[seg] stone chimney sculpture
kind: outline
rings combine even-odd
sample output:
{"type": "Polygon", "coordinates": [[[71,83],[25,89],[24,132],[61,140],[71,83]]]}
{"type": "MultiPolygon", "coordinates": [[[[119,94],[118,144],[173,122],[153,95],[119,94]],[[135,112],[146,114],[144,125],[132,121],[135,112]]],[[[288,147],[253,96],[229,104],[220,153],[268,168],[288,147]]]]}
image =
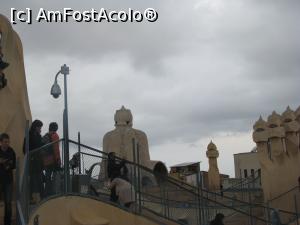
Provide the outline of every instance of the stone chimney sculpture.
{"type": "Polygon", "coordinates": [[[282,158],[281,156],[284,152],[283,138],[285,138],[285,131],[283,127],[281,125],[281,116],[274,111],[273,112],[268,118],[267,124],[268,128],[268,138],[270,146],[270,147],[272,150],[271,155],[272,159],[276,159],[280,164],[282,158]]]}
{"type": "MultiPolygon", "coordinates": [[[[258,158],[262,169],[261,170],[261,177],[267,177],[267,172],[273,165],[271,158],[271,153],[269,150],[269,145],[268,138],[269,134],[268,129],[267,122],[260,116],[259,120],[254,124],[253,128],[254,130],[253,135],[253,139],[256,143],[257,144],[257,148],[258,158]]],[[[268,181],[264,180],[266,179],[261,179],[262,185],[264,188],[264,190],[268,190],[270,186],[268,185],[268,181]]],[[[270,198],[266,195],[269,195],[269,191],[265,191],[265,197],[270,198]]]]}
{"type": "Polygon", "coordinates": [[[261,178],[265,201],[269,201],[271,207],[278,208],[289,211],[293,211],[295,207],[291,204],[291,195],[282,195],[298,185],[298,180],[300,176],[300,151],[299,147],[300,113],[300,106],[295,112],[289,107],[288,106],[281,116],[274,111],[268,118],[267,123],[260,117],[253,127],[254,128],[253,139],[257,146],[259,161],[261,165],[261,178]],[[269,200],[276,198],[277,200],[271,201],[269,200]],[[277,199],[276,196],[283,196],[277,199]]]}
{"type": "MultiPolygon", "coordinates": [[[[258,121],[257,121],[253,127],[254,131],[253,135],[253,139],[257,144],[257,151],[259,155],[261,155],[260,159],[268,159],[269,155],[268,150],[268,135],[267,126],[267,122],[263,120],[261,116],[260,117],[258,121]]],[[[261,164],[264,164],[268,162],[269,160],[267,162],[261,161],[261,164]]]]}
{"type": "Polygon", "coordinates": [[[300,127],[298,122],[296,120],[296,116],[294,112],[289,108],[291,107],[287,107],[286,111],[282,114],[282,121],[285,131],[286,140],[285,138],[286,149],[287,153],[291,156],[293,156],[297,155],[299,148],[299,131],[300,127]]]}
{"type": "Polygon", "coordinates": [[[158,173],[162,173],[165,177],[167,174],[167,170],[165,166],[162,162],[158,161],[154,161],[150,159],[149,149],[148,144],[148,140],[146,134],[142,131],[132,128],[133,124],[133,117],[131,111],[123,106],[122,105],[121,109],[117,110],[114,116],[115,125],[115,129],[105,134],[103,138],[103,151],[107,153],[111,152],[115,152],[116,156],[125,159],[129,161],[134,161],[133,146],[132,140],[135,139],[136,143],[138,143],[139,149],[139,164],[154,170],[154,171],[158,173]]]}
{"type": "Polygon", "coordinates": [[[140,157],[140,164],[147,166],[150,160],[150,156],[148,148],[148,142],[147,137],[145,133],[139,130],[132,128],[133,123],[133,117],[130,110],[122,106],[121,109],[117,110],[114,116],[115,125],[115,129],[105,134],[103,138],[103,148],[104,152],[115,152],[116,156],[130,161],[134,161],[133,154],[133,150],[132,141],[133,137],[139,143],[140,157]]]}
{"type": "Polygon", "coordinates": [[[217,162],[217,158],[219,157],[219,153],[215,144],[211,141],[207,147],[207,151],[206,154],[209,160],[208,180],[208,187],[210,191],[220,190],[220,176],[218,167],[217,162]]]}

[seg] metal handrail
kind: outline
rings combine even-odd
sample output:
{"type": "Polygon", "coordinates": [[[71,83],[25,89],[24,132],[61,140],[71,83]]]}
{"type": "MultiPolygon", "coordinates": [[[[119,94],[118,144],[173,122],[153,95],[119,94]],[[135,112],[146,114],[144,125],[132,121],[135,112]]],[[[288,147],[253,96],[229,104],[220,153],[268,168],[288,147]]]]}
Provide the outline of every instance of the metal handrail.
{"type": "MultiPolygon", "coordinates": [[[[119,160],[123,160],[126,163],[130,164],[134,166],[138,166],[141,169],[145,171],[153,174],[153,171],[147,167],[144,166],[128,160],[120,158],[120,157],[115,156],[115,158],[119,160]]],[[[81,143],[79,143],[70,139],[69,142],[77,145],[81,145],[80,146],[96,152],[99,153],[100,153],[107,156],[109,154],[105,152],[100,150],[86,145],[81,143]]],[[[94,155],[96,157],[103,158],[105,157],[101,157],[98,155],[94,155]]],[[[84,153],[87,154],[89,153],[84,153]]]]}
{"type": "MultiPolygon", "coordinates": [[[[133,162],[116,157],[117,159],[122,160],[129,164],[138,166],[141,169],[150,173],[153,174],[153,171],[150,169],[144,166],[137,164],[133,162]]],[[[80,142],[81,147],[83,147],[96,152],[106,155],[108,155],[108,153],[101,151],[92,147],[90,147],[81,143],[80,142]]],[[[231,198],[227,196],[223,196],[223,198],[226,198],[230,200],[234,200],[241,203],[248,204],[250,203],[246,202],[232,198],[231,198]]],[[[168,181],[171,181],[172,183],[177,185],[178,183],[176,179],[170,176],[168,176],[168,181]]],[[[105,158],[98,155],[95,155],[88,153],[81,152],[81,154],[83,154],[91,156],[101,158],[105,158]]],[[[184,182],[182,182],[180,181],[181,184],[190,187],[191,189],[195,189],[197,188],[193,186],[184,182]]],[[[213,192],[208,191],[204,189],[202,190],[210,194],[216,194],[220,196],[221,196],[220,194],[213,192]]],[[[80,144],[72,140],[69,141],[74,144],[80,144]]],[[[258,204],[257,204],[253,206],[262,206],[258,204]]],[[[191,190],[186,188],[186,190],[190,191],[191,190]]],[[[195,194],[193,191],[191,193],[195,194]]],[[[181,185],[180,187],[182,187],[181,185]]]]}
{"type": "Polygon", "coordinates": [[[271,199],[267,202],[271,202],[278,199],[286,194],[287,194],[295,190],[295,189],[299,189],[300,191],[300,185],[299,187],[298,185],[294,187],[289,190],[282,193],[272,199],[271,199]]]}
{"type": "MultiPolygon", "coordinates": [[[[30,150],[30,152],[28,153],[32,154],[46,148],[47,147],[48,147],[56,143],[63,142],[64,140],[64,138],[61,138],[61,139],[48,143],[41,146],[37,148],[30,150]]],[[[25,155],[27,154],[26,152],[25,155]]]]}
{"type": "Polygon", "coordinates": [[[252,175],[246,178],[241,178],[241,181],[225,189],[223,189],[223,191],[234,189],[236,188],[234,187],[244,186],[248,186],[246,185],[251,184],[256,181],[256,180],[261,178],[261,176],[260,176],[258,171],[260,170],[256,170],[253,177],[252,175]],[[257,175],[256,177],[255,175],[256,173],[257,175]]]}
{"type": "Polygon", "coordinates": [[[21,224],[19,225],[26,225],[25,218],[23,214],[22,208],[19,200],[16,201],[17,211],[17,215],[15,216],[19,216],[18,218],[21,224]]]}
{"type": "MultiPolygon", "coordinates": [[[[231,210],[238,212],[247,216],[251,216],[251,215],[234,207],[230,206],[227,205],[217,201],[207,198],[203,196],[202,198],[210,202],[212,202],[220,205],[231,210]]],[[[177,181],[175,178],[168,176],[168,182],[169,182],[182,189],[190,193],[198,196],[198,199],[200,196],[192,190],[191,190],[180,185],[178,185],[177,181]]],[[[78,145],[78,144],[85,148],[105,155],[109,154],[107,153],[80,143],[70,140],[71,143],[78,145]]],[[[136,166],[137,166],[141,169],[142,169],[154,175],[152,170],[148,168],[133,162],[126,160],[125,159],[126,163],[136,166]]],[[[250,206],[250,203],[234,199],[228,197],[224,197],[242,203],[243,203],[246,205],[250,206]]],[[[254,219],[260,220],[263,222],[269,222],[263,219],[252,215],[254,219]]],[[[257,204],[251,204],[252,207],[256,206],[265,208],[267,207],[257,204]]],[[[210,194],[214,194],[215,195],[217,193],[207,191],[207,190],[202,189],[202,191],[204,191],[210,194]]],[[[186,185],[194,189],[195,187],[186,183],[183,184],[186,185]]],[[[102,158],[104,157],[96,156],[95,154],[96,157],[102,158]]],[[[121,160],[121,158],[115,157],[117,158],[121,160]]]]}
{"type": "MultiPolygon", "coordinates": [[[[232,210],[245,215],[247,216],[251,216],[251,215],[234,207],[230,206],[229,206],[225,204],[209,198],[204,196],[202,196],[202,198],[210,202],[211,202],[215,203],[224,207],[232,210]]],[[[262,220],[260,221],[264,222],[268,223],[269,222],[263,219],[252,215],[255,219],[262,220]]],[[[183,186],[182,188],[191,193],[195,193],[194,192],[188,189],[185,189],[183,186]]],[[[249,206],[250,206],[249,203],[237,200],[240,202],[244,203],[249,206]]],[[[215,194],[215,193],[207,191],[207,193],[210,193],[215,194]]],[[[256,206],[253,204],[251,204],[251,206],[256,206]]]]}
{"type": "MultiPolygon", "coordinates": [[[[28,166],[28,160],[32,154],[34,154],[37,152],[42,151],[46,148],[54,144],[55,143],[62,141],[63,139],[57,141],[49,143],[33,150],[32,150],[26,154],[25,153],[25,157],[24,168],[23,173],[20,180],[20,185],[18,185],[20,189],[21,190],[25,188],[24,185],[25,180],[26,182],[25,176],[26,178],[28,174],[28,170],[26,169],[28,166]]],[[[67,193],[56,194],[56,195],[46,198],[43,199],[33,210],[35,210],[37,209],[39,205],[43,204],[45,201],[49,201],[51,198],[56,197],[69,195],[73,195],[75,194],[71,192],[67,192],[67,193]]],[[[26,223],[23,214],[23,210],[20,202],[18,202],[18,212],[22,217],[22,224],[20,225],[25,225],[26,223]]],[[[107,155],[107,154],[97,150],[97,149],[88,146],[82,145],[85,147],[95,152],[102,153],[105,155],[107,155]]],[[[93,155],[91,156],[102,158],[107,158],[105,157],[101,157],[98,155],[93,155]]],[[[78,195],[86,197],[90,197],[92,196],[84,195],[78,195]]],[[[120,208],[124,208],[117,205],[115,204],[113,205],[117,206],[120,208]]],[[[157,215],[164,218],[163,215],[157,215]]],[[[30,205],[27,205],[27,209],[28,207],[30,205]]],[[[102,201],[104,200],[102,199],[101,199],[102,201]]],[[[84,154],[86,153],[81,153],[84,154]]],[[[32,211],[31,214],[33,213],[32,211]]]]}
{"type": "MultiPolygon", "coordinates": [[[[195,187],[184,182],[176,180],[175,178],[169,176],[166,181],[167,182],[180,190],[193,195],[197,199],[201,199],[208,202],[213,203],[217,205],[244,215],[249,216],[255,219],[267,223],[271,223],[266,220],[256,216],[250,214],[235,207],[228,205],[209,197],[208,195],[221,197],[230,200],[234,202],[238,202],[250,207],[250,208],[259,207],[269,210],[270,208],[265,207],[264,205],[251,203],[224,196],[218,193],[207,191],[209,190],[202,189],[200,190],[207,194],[207,197],[203,196],[200,196],[195,187]]],[[[94,152],[102,154],[102,155],[95,155],[88,153],[82,152],[79,154],[84,154],[99,158],[106,159],[108,154],[108,153],[101,151],[98,149],[70,140],[69,142],[80,146],[90,150],[94,152]]],[[[148,173],[156,177],[152,170],[137,163],[126,160],[124,161],[128,164],[137,167],[138,169],[148,173]]],[[[31,154],[55,143],[53,142],[36,149],[28,153],[31,154]]],[[[164,200],[168,203],[176,201],[173,200],[163,199],[163,197],[157,197],[162,202],[166,202],[162,200],[164,200]]],[[[141,195],[145,194],[145,197],[147,194],[144,193],[139,190],[136,191],[141,195]]],[[[289,214],[296,215],[295,213],[289,212],[281,211],[289,214]]],[[[66,193],[63,195],[71,195],[75,193],[66,193]]],[[[118,160],[124,160],[120,158],[116,157],[118,160]]],[[[24,164],[24,168],[26,168],[26,161],[24,164]]],[[[164,207],[168,207],[168,205],[163,205],[164,207]]],[[[165,217],[162,213],[160,216],[165,217]]],[[[24,183],[23,178],[21,183],[24,183]]],[[[56,142],[62,141],[62,139],[56,142]]],[[[170,219],[172,218],[167,218],[170,219]]]]}
{"type": "MultiPolygon", "coordinates": [[[[261,207],[263,209],[268,211],[272,208],[269,208],[261,204],[253,203],[251,203],[239,200],[225,196],[222,196],[222,195],[218,193],[210,192],[207,190],[203,189],[203,191],[209,194],[217,195],[223,198],[226,198],[234,202],[238,202],[244,206],[248,206],[253,208],[257,207],[261,207]]],[[[230,206],[221,203],[217,201],[211,201],[211,199],[207,198],[205,199],[208,201],[213,202],[221,205],[225,208],[226,208],[230,209],[247,216],[251,216],[256,219],[264,222],[269,223],[269,221],[267,221],[259,217],[254,216],[230,206]]],[[[181,183],[180,187],[185,186],[183,185],[190,187],[186,190],[191,191],[195,190],[195,187],[185,183],[186,182],[181,182],[177,180],[172,177],[168,177],[168,181],[172,180],[181,183]]],[[[148,172],[152,173],[153,171],[141,165],[136,164],[132,162],[125,160],[128,164],[135,165],[144,170],[148,172]]],[[[81,144],[81,146],[104,155],[108,154],[104,152],[86,145],[81,144]]],[[[297,214],[295,213],[282,210],[278,211],[281,212],[289,214],[294,216],[297,214]]],[[[74,144],[78,144],[78,143],[74,141],[70,141],[74,144]]],[[[92,156],[95,156],[101,158],[106,158],[95,155],[92,156]]],[[[253,179],[256,180],[261,177],[257,177],[253,179]]],[[[86,154],[91,155],[93,154],[84,153],[82,154],[86,154]]],[[[250,183],[254,181],[251,181],[247,183],[250,183]]],[[[234,207],[237,207],[236,203],[234,207]]],[[[146,193],[141,193],[144,194],[146,193]]],[[[198,193],[193,193],[196,194],[198,193]]]]}
{"type": "MultiPolygon", "coordinates": [[[[224,199],[224,198],[232,201],[235,202],[243,203],[244,204],[250,206],[263,208],[265,210],[270,210],[273,209],[262,204],[255,203],[251,203],[237,199],[232,198],[228,196],[222,196],[220,193],[216,192],[212,192],[205,189],[202,189],[202,191],[208,194],[215,195],[224,199]]],[[[295,216],[297,215],[297,213],[284,210],[280,209],[276,209],[280,212],[288,214],[295,216]]],[[[197,194],[196,191],[196,187],[193,186],[184,182],[180,181],[180,182],[189,187],[195,190],[195,194],[197,194]]],[[[171,179],[176,182],[178,181],[174,178],[172,177],[168,177],[171,179]]],[[[291,191],[295,189],[297,187],[294,187],[291,191]]]]}
{"type": "MultiPolygon", "coordinates": [[[[256,203],[251,203],[237,199],[232,198],[228,196],[222,196],[220,193],[212,192],[202,188],[202,191],[208,194],[215,195],[229,200],[233,202],[235,202],[251,207],[259,207],[265,210],[269,210],[273,208],[266,207],[265,205],[256,203]]],[[[178,183],[182,184],[177,187],[184,188],[183,185],[189,187],[184,190],[186,191],[192,191],[189,193],[192,193],[196,195],[198,195],[198,194],[195,187],[182,181],[180,181],[170,176],[168,176],[168,181],[173,183],[174,185],[176,182],[176,186],[178,183]]],[[[104,155],[108,155],[109,154],[100,150],[77,142],[72,140],[70,140],[70,142],[77,145],[79,144],[83,147],[96,152],[104,155]]],[[[150,173],[153,174],[152,170],[146,167],[136,163],[116,157],[116,158],[120,160],[123,160],[127,163],[132,165],[137,166],[141,169],[150,173]]],[[[224,204],[217,201],[212,201],[212,202],[216,203],[220,203],[223,207],[227,207],[232,210],[234,210],[237,212],[250,216],[250,215],[234,207],[228,206],[224,204]]],[[[281,212],[295,216],[298,214],[296,213],[287,211],[279,209],[278,209],[280,213],[281,212]]],[[[267,222],[262,219],[257,217],[256,219],[261,220],[265,222],[267,222]]],[[[104,158],[96,155],[94,155],[95,157],[104,158]]],[[[92,155],[93,154],[83,153],[88,155],[92,155]]],[[[260,178],[259,176],[255,178],[253,179],[256,179],[260,178]]],[[[210,200],[212,200],[207,198],[206,200],[210,201],[210,200]]]]}

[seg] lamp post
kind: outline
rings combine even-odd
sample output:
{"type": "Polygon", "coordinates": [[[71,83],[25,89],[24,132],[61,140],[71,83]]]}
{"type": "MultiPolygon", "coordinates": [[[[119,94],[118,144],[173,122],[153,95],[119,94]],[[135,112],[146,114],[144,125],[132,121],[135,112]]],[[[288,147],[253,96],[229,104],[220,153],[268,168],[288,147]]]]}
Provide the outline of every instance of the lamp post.
{"type": "Polygon", "coordinates": [[[200,168],[201,161],[199,161],[197,167],[197,192],[198,206],[198,217],[199,221],[198,222],[199,224],[203,224],[204,220],[203,205],[203,199],[202,184],[201,167],[200,168]]]}
{"type": "Polygon", "coordinates": [[[51,94],[54,98],[58,98],[61,94],[61,89],[59,85],[58,86],[57,78],[59,74],[63,74],[64,76],[64,103],[63,122],[63,126],[64,146],[64,172],[65,176],[64,183],[64,191],[68,193],[69,187],[69,179],[70,181],[69,172],[69,138],[68,117],[68,109],[67,88],[67,76],[69,73],[69,67],[64,64],[61,68],[56,74],[54,83],[52,86],[51,90],[51,94]]]}

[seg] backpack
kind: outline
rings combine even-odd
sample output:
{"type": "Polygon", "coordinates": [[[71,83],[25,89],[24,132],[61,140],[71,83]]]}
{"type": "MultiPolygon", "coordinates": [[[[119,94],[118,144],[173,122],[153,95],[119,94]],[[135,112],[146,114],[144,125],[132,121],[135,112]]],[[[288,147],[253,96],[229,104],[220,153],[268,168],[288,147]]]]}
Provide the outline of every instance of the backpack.
{"type": "MultiPolygon", "coordinates": [[[[55,163],[54,150],[53,145],[50,145],[46,147],[42,150],[42,157],[43,165],[47,167],[48,166],[53,165],[55,163]]],[[[44,135],[42,139],[43,144],[46,145],[52,142],[51,135],[48,133],[44,135]]]]}

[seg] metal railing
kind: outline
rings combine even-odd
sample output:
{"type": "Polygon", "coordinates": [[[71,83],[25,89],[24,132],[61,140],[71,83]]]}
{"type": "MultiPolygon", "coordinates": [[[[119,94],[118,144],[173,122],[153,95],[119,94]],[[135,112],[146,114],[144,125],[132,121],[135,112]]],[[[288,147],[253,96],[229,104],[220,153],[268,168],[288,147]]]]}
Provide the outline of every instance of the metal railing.
{"type": "MultiPolygon", "coordinates": [[[[239,219],[245,224],[252,225],[271,224],[270,215],[272,208],[254,203],[250,194],[248,202],[239,200],[203,189],[192,186],[171,177],[164,179],[150,169],[138,164],[136,159],[136,162],[124,161],[128,170],[128,180],[132,185],[132,194],[136,200],[130,212],[143,216],[163,224],[165,219],[174,221],[179,224],[200,225],[208,225],[217,213],[223,213],[228,221],[239,219]]],[[[34,209],[44,202],[54,197],[66,195],[78,195],[98,200],[128,210],[121,205],[110,201],[109,197],[110,191],[107,185],[107,173],[106,169],[107,153],[95,148],[70,140],[68,142],[70,155],[74,155],[67,160],[63,159],[64,152],[63,145],[64,139],[58,142],[61,148],[62,165],[51,170],[50,181],[46,168],[39,164],[38,159],[42,162],[43,154],[48,148],[57,143],[51,143],[40,148],[26,153],[23,168],[23,176],[18,178],[17,212],[19,224],[23,225],[27,224],[34,209]],[[40,173],[43,179],[38,182],[34,182],[33,177],[40,173]],[[66,160],[70,162],[68,166],[70,169],[66,175],[64,169],[66,160]],[[64,186],[66,177],[70,178],[68,191],[64,186]],[[38,193],[41,200],[37,202],[38,193]]],[[[287,218],[294,218],[299,215],[295,213],[280,211],[285,214],[287,218]]]]}
{"type": "Polygon", "coordinates": [[[282,213],[281,220],[283,221],[287,224],[293,222],[298,221],[296,224],[299,225],[299,220],[300,216],[299,210],[300,204],[300,186],[296,186],[287,191],[280,194],[276,197],[272,198],[272,199],[267,201],[268,206],[272,207],[273,208],[281,209],[284,204],[285,206],[285,210],[280,210],[278,211],[282,213]],[[288,212],[293,211],[297,213],[292,217],[291,217],[288,212]],[[287,206],[287,201],[289,201],[289,203],[287,206]]]}
{"type": "MultiPolygon", "coordinates": [[[[61,145],[64,139],[47,144],[37,149],[27,152],[24,156],[23,166],[24,167],[20,168],[20,162],[17,163],[16,180],[16,216],[17,224],[24,225],[28,223],[31,213],[37,204],[33,204],[33,197],[37,198],[35,200],[40,202],[47,197],[45,193],[45,184],[43,180],[45,173],[42,164],[42,153],[47,149],[55,144],[61,145]]],[[[63,190],[57,190],[57,194],[63,193],[63,190]]],[[[63,152],[60,153],[63,155],[63,152]]]]}
{"type": "MultiPolygon", "coordinates": [[[[202,193],[207,196],[210,200],[214,200],[220,204],[226,205],[226,207],[234,207],[235,211],[243,214],[247,214],[253,219],[257,219],[262,222],[264,219],[264,222],[270,224],[271,220],[270,215],[273,210],[277,211],[281,220],[283,224],[291,224],[297,220],[300,216],[297,206],[296,202],[300,203],[299,196],[299,192],[297,196],[299,198],[295,200],[294,196],[290,196],[291,205],[295,203],[295,208],[289,211],[280,209],[280,205],[274,208],[268,201],[266,204],[256,203],[253,198],[255,197],[251,193],[251,191],[247,193],[248,195],[248,201],[244,201],[239,199],[224,195],[219,192],[212,192],[202,188],[202,193]],[[263,215],[258,218],[254,215],[257,213],[263,215]]],[[[181,185],[197,194],[197,188],[191,185],[170,177],[169,179],[179,183],[181,185]]],[[[291,193],[297,190],[295,187],[286,193],[291,193]]],[[[254,222],[250,220],[248,224],[253,224],[254,222]]],[[[277,200],[279,198],[276,198],[271,201],[277,200]]]]}
{"type": "MultiPolygon", "coordinates": [[[[141,198],[140,205],[145,208],[150,209],[168,218],[175,220],[184,220],[189,222],[189,224],[208,224],[211,219],[215,216],[217,212],[223,212],[227,215],[232,214],[235,212],[242,214],[250,218],[251,216],[249,208],[253,207],[254,212],[257,207],[256,205],[249,207],[249,203],[235,201],[239,204],[232,204],[232,198],[229,204],[218,200],[221,198],[215,194],[206,190],[201,190],[202,194],[201,197],[197,191],[196,193],[193,187],[184,183],[179,184],[176,179],[169,178],[162,183],[157,183],[155,176],[151,170],[140,165],[135,164],[132,162],[127,162],[130,171],[133,171],[131,174],[131,180],[140,196],[138,199],[141,198]],[[140,170],[141,177],[134,176],[134,168],[140,170]],[[140,182],[132,180],[133,176],[137,178],[140,182]],[[144,184],[148,182],[148,186],[144,184]]],[[[96,149],[80,144],[80,146],[82,157],[81,165],[87,165],[92,164],[92,162],[88,163],[93,157],[90,151],[95,151],[102,155],[102,152],[96,149]]],[[[263,218],[257,217],[257,219],[253,213],[252,217],[263,222],[268,222],[263,218]]],[[[81,172],[85,170],[85,168],[81,168],[81,172]]],[[[135,175],[137,175],[139,171],[136,171],[135,175]]],[[[75,145],[79,143],[73,142],[75,145]]]]}
{"type": "Polygon", "coordinates": [[[245,191],[257,190],[261,190],[261,176],[259,170],[256,170],[253,175],[249,176],[246,178],[241,178],[240,181],[228,187],[223,189],[224,192],[229,191],[240,191],[247,190],[245,191]]]}

